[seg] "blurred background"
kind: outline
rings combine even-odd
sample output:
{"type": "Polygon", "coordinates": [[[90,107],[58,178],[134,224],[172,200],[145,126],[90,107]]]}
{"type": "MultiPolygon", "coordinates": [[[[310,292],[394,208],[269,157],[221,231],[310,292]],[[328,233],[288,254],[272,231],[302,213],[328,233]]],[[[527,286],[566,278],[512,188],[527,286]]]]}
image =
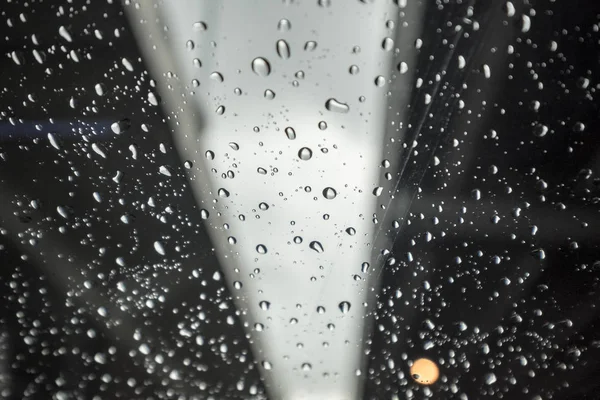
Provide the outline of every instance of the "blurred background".
{"type": "Polygon", "coordinates": [[[598,328],[600,167],[596,101],[600,6],[593,2],[515,1],[510,2],[378,0],[68,1],[9,1],[2,6],[0,131],[0,399],[597,399],[600,347],[598,328]],[[436,362],[441,376],[432,385],[422,385],[411,376],[410,367],[420,357],[436,362]]]}

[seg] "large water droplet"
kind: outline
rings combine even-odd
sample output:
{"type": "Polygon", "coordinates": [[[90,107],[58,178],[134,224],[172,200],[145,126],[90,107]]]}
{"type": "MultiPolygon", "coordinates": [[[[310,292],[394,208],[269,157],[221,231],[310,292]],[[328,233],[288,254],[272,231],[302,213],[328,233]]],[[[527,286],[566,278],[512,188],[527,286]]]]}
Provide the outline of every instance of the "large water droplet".
{"type": "Polygon", "coordinates": [[[322,191],[323,195],[326,199],[330,200],[334,199],[337,195],[337,194],[336,190],[331,187],[327,187],[322,191]]]}
{"type": "Polygon", "coordinates": [[[224,81],[223,75],[220,73],[216,71],[215,71],[210,74],[210,79],[216,82],[220,82],[219,83],[224,81]]]}
{"type": "Polygon", "coordinates": [[[230,148],[236,151],[239,150],[240,147],[239,146],[236,142],[230,142],[229,145],[230,148]]]}
{"type": "Polygon", "coordinates": [[[213,160],[215,156],[214,152],[210,150],[207,150],[205,153],[205,155],[206,159],[211,160],[213,160]]]}
{"type": "Polygon", "coordinates": [[[209,213],[206,209],[201,209],[200,212],[201,218],[204,220],[208,219],[210,214],[209,213]]]}
{"type": "Polygon", "coordinates": [[[339,303],[339,308],[341,312],[345,314],[345,313],[349,312],[350,308],[351,308],[351,304],[350,303],[346,301],[343,301],[339,303]]]}
{"type": "Polygon", "coordinates": [[[385,85],[386,81],[384,77],[380,75],[381,76],[377,76],[374,82],[375,82],[375,85],[379,87],[383,87],[385,85]]]}
{"type": "Polygon", "coordinates": [[[164,246],[160,241],[155,241],[154,244],[154,248],[157,253],[164,256],[166,253],[164,246]]]}
{"type": "Polygon", "coordinates": [[[256,251],[260,254],[265,254],[267,253],[267,249],[265,245],[260,244],[256,246],[256,251]]]}
{"type": "Polygon", "coordinates": [[[230,196],[230,194],[226,189],[222,188],[221,187],[218,191],[218,193],[219,197],[226,198],[230,196]]]}
{"type": "Polygon", "coordinates": [[[356,65],[351,65],[349,69],[349,73],[352,75],[355,75],[359,73],[360,71],[359,67],[356,65]]]}
{"type": "Polygon", "coordinates": [[[333,98],[331,98],[326,101],[325,106],[328,111],[342,113],[346,113],[349,111],[349,107],[346,103],[342,103],[333,98]]]}
{"type": "Polygon", "coordinates": [[[324,249],[322,245],[319,241],[311,241],[309,245],[310,248],[318,253],[323,253],[324,251],[324,249]]]}
{"type": "Polygon", "coordinates": [[[356,234],[356,230],[352,227],[350,227],[346,229],[346,233],[351,236],[354,236],[356,234]]]}
{"type": "Polygon", "coordinates": [[[260,76],[265,77],[269,75],[271,71],[271,68],[269,62],[265,59],[261,57],[256,57],[252,62],[252,69],[256,74],[260,76]]]}
{"type": "Polygon", "coordinates": [[[298,153],[298,157],[302,160],[306,161],[311,159],[313,154],[311,149],[307,147],[304,147],[300,149],[298,153]]]}
{"type": "Polygon", "coordinates": [[[394,40],[388,37],[387,37],[383,40],[382,44],[382,48],[386,51],[389,51],[393,49],[394,45],[394,40]]]}
{"type": "Polygon", "coordinates": [[[225,111],[225,107],[222,105],[218,107],[215,112],[216,112],[217,115],[223,115],[225,111]]]}
{"type": "Polygon", "coordinates": [[[283,59],[287,59],[290,58],[291,52],[290,54],[290,49],[288,43],[284,40],[278,40],[276,46],[277,52],[279,56],[283,59]]]}

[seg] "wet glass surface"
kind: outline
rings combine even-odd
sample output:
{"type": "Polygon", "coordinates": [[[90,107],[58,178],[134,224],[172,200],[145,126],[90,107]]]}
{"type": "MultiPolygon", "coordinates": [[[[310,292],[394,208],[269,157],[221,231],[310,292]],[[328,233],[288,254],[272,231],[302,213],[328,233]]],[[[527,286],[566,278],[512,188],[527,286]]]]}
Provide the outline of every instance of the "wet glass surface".
{"type": "Polygon", "coordinates": [[[598,315],[600,268],[600,178],[597,89],[600,7],[595,2],[516,1],[508,2],[379,0],[67,1],[9,1],[2,8],[0,121],[0,399],[48,399],[595,399],[600,396],[598,315]]]}

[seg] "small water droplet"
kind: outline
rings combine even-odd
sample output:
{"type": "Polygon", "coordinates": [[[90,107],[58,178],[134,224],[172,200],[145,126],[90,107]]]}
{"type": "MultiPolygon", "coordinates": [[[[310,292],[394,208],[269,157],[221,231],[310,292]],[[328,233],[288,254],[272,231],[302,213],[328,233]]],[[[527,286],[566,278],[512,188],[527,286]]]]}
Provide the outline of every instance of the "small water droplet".
{"type": "Polygon", "coordinates": [[[276,49],[279,56],[283,59],[289,59],[291,54],[290,49],[288,44],[284,39],[283,41],[282,39],[277,41],[276,45],[276,49]]]}
{"type": "Polygon", "coordinates": [[[312,365],[309,363],[303,363],[301,366],[302,370],[306,372],[311,371],[312,369],[312,365]]]}
{"type": "Polygon", "coordinates": [[[328,126],[326,122],[324,121],[320,121],[318,124],[319,129],[322,130],[326,130],[328,126]]]}
{"type": "Polygon", "coordinates": [[[194,50],[195,46],[195,45],[194,41],[190,40],[187,40],[186,43],[186,49],[189,51],[194,50]]]}
{"type": "Polygon", "coordinates": [[[295,236],[293,239],[294,243],[297,244],[301,244],[303,241],[302,237],[298,236],[295,236]]]}
{"type": "Polygon", "coordinates": [[[352,75],[355,75],[359,73],[360,71],[359,67],[356,65],[351,65],[349,69],[349,73],[352,75]]]}
{"type": "Polygon", "coordinates": [[[238,281],[234,281],[233,285],[235,289],[240,290],[243,286],[242,282],[238,281]]]}
{"type": "Polygon", "coordinates": [[[384,77],[380,75],[381,76],[377,76],[374,82],[377,87],[383,87],[385,85],[386,81],[384,77]]]}
{"type": "Polygon", "coordinates": [[[305,43],[304,50],[307,51],[314,51],[317,47],[317,42],[315,41],[308,41],[305,43]]]}
{"type": "Polygon", "coordinates": [[[325,307],[321,306],[318,306],[316,310],[318,314],[324,314],[326,311],[325,307]]]}
{"type": "Polygon", "coordinates": [[[267,170],[261,167],[258,167],[257,170],[258,173],[264,175],[268,174],[267,173],[267,170]]]}
{"type": "Polygon", "coordinates": [[[377,187],[372,191],[374,192],[372,192],[374,196],[378,197],[382,194],[383,190],[383,187],[377,187]]]}
{"type": "Polygon", "coordinates": [[[268,204],[264,202],[262,202],[259,204],[259,208],[264,211],[268,210],[269,208],[268,204]]]}
{"type": "Polygon", "coordinates": [[[291,127],[287,127],[286,129],[285,127],[285,133],[288,139],[291,140],[295,140],[296,138],[296,134],[295,130],[291,127]]]}
{"type": "Polygon", "coordinates": [[[318,253],[323,253],[324,251],[324,249],[322,245],[319,241],[311,241],[309,245],[310,248],[318,253]]]}
{"type": "Polygon", "coordinates": [[[260,244],[256,246],[256,251],[260,254],[265,254],[267,253],[267,249],[265,245],[260,244]]]}
{"type": "Polygon", "coordinates": [[[207,150],[205,153],[205,155],[206,159],[211,160],[213,160],[215,156],[214,152],[210,150],[207,150]]]}
{"type": "Polygon", "coordinates": [[[261,301],[259,304],[260,308],[265,311],[270,309],[270,302],[266,301],[261,301]]]}
{"type": "Polygon", "coordinates": [[[225,111],[225,107],[221,105],[221,106],[218,107],[215,112],[216,112],[217,115],[223,115],[225,111]]]}
{"type": "Polygon", "coordinates": [[[230,142],[229,145],[230,148],[236,151],[240,148],[238,144],[234,142],[230,142]]]}
{"type": "Polygon", "coordinates": [[[343,301],[339,303],[339,308],[342,313],[348,313],[351,307],[351,305],[350,303],[346,301],[343,301]]]}
{"type": "Polygon", "coordinates": [[[226,189],[222,188],[221,187],[218,191],[218,196],[224,198],[226,198],[230,196],[230,194],[226,189]]]}
{"type": "Polygon", "coordinates": [[[265,370],[270,370],[272,369],[272,365],[271,363],[267,361],[264,361],[263,360],[262,365],[265,370]]]}
{"type": "Polygon", "coordinates": [[[356,234],[356,230],[352,227],[350,227],[346,229],[346,233],[351,236],[354,236],[356,234]]]}
{"type": "Polygon", "coordinates": [[[326,101],[325,106],[328,111],[340,113],[348,113],[350,108],[347,104],[343,103],[340,102],[333,98],[331,98],[326,101]]]}
{"type": "Polygon", "coordinates": [[[256,57],[252,62],[252,70],[258,75],[264,77],[268,76],[271,72],[271,68],[269,63],[266,59],[261,57],[256,57]]]}
{"type": "Polygon", "coordinates": [[[209,213],[206,209],[201,209],[200,212],[201,218],[204,220],[208,219],[210,214],[209,213]]]}
{"type": "Polygon", "coordinates": [[[545,125],[541,124],[537,124],[535,127],[533,132],[535,136],[539,137],[543,137],[547,134],[548,130],[548,127],[545,125]]]}
{"type": "Polygon", "coordinates": [[[275,98],[276,94],[272,90],[268,89],[266,89],[264,93],[264,97],[268,100],[273,100],[275,98]]]}
{"type": "Polygon", "coordinates": [[[323,195],[326,199],[330,200],[334,199],[337,195],[337,194],[336,190],[331,187],[325,187],[327,188],[323,189],[323,195]]]}
{"type": "Polygon", "coordinates": [[[292,26],[291,27],[291,22],[287,19],[283,18],[285,19],[281,19],[278,23],[278,30],[284,32],[286,32],[290,30],[292,26]]]}
{"type": "Polygon", "coordinates": [[[298,153],[298,157],[302,160],[306,161],[311,159],[313,154],[311,149],[307,147],[304,147],[300,149],[298,153]]]}
{"type": "Polygon", "coordinates": [[[361,272],[363,273],[367,273],[370,268],[370,264],[367,262],[363,262],[361,265],[361,272]]]}
{"type": "Polygon", "coordinates": [[[192,26],[195,31],[203,31],[207,30],[207,25],[205,22],[201,21],[196,21],[198,22],[194,22],[192,26]]]}

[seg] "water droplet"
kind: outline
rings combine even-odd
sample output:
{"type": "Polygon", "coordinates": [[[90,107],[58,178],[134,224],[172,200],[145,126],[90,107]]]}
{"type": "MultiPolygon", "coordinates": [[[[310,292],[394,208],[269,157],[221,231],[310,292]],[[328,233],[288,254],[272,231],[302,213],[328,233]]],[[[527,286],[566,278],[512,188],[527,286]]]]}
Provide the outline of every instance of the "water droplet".
{"type": "Polygon", "coordinates": [[[336,190],[331,187],[325,187],[327,188],[323,189],[323,195],[326,199],[330,200],[334,199],[337,195],[337,194],[336,190]]]}
{"type": "Polygon", "coordinates": [[[218,107],[215,112],[216,112],[217,115],[223,115],[225,111],[225,107],[221,105],[221,106],[218,107]]]}
{"type": "Polygon", "coordinates": [[[261,57],[256,57],[252,62],[252,69],[256,74],[260,76],[265,77],[269,75],[271,71],[271,68],[269,62],[265,59],[261,57]]]}
{"type": "Polygon", "coordinates": [[[259,204],[259,208],[264,211],[268,210],[269,208],[268,204],[264,202],[262,202],[259,204]]]}
{"type": "Polygon", "coordinates": [[[303,363],[301,367],[303,371],[307,372],[308,371],[312,370],[312,365],[309,363],[303,363]]]}
{"type": "Polygon", "coordinates": [[[213,160],[215,156],[214,152],[210,150],[207,150],[205,153],[205,155],[206,159],[211,160],[213,160]]]}
{"type": "Polygon", "coordinates": [[[154,244],[154,248],[157,253],[164,256],[166,253],[164,246],[160,241],[155,241],[154,244]]]}
{"type": "Polygon", "coordinates": [[[321,243],[317,241],[311,241],[309,245],[310,248],[318,253],[323,253],[324,251],[324,249],[321,243]]]}
{"type": "Polygon", "coordinates": [[[240,96],[242,94],[242,90],[241,89],[236,87],[234,90],[234,94],[238,96],[240,96]]]}
{"type": "Polygon", "coordinates": [[[315,41],[308,41],[305,43],[304,50],[307,51],[314,51],[317,47],[317,42],[315,41]]]}
{"type": "Polygon", "coordinates": [[[386,81],[384,77],[380,75],[381,76],[377,76],[374,82],[377,87],[383,87],[385,85],[386,81]]]}
{"type": "Polygon", "coordinates": [[[106,92],[106,88],[104,84],[103,83],[99,83],[97,84],[94,86],[96,93],[98,96],[103,96],[106,92]]]}
{"type": "Polygon", "coordinates": [[[223,75],[220,73],[216,71],[213,71],[209,76],[210,79],[216,82],[218,82],[220,83],[224,81],[223,75]]]}
{"type": "Polygon", "coordinates": [[[92,143],[92,145],[91,146],[93,151],[103,158],[107,158],[107,156],[105,152],[100,146],[100,145],[96,143],[92,143]]]}
{"type": "Polygon", "coordinates": [[[319,129],[322,130],[326,130],[327,128],[328,127],[326,122],[324,121],[320,121],[318,124],[319,129]]]}
{"type": "Polygon", "coordinates": [[[207,30],[207,25],[205,22],[201,21],[196,21],[198,22],[194,22],[192,26],[195,31],[203,31],[207,30]]]}
{"type": "Polygon", "coordinates": [[[265,245],[260,244],[256,246],[256,251],[260,254],[265,254],[267,253],[267,249],[265,245]]]}
{"type": "Polygon", "coordinates": [[[535,136],[539,137],[543,137],[547,134],[548,130],[548,127],[542,124],[537,124],[535,127],[533,132],[535,136]]]}
{"type": "Polygon", "coordinates": [[[272,369],[272,365],[271,363],[267,361],[264,361],[263,360],[262,365],[265,370],[270,370],[272,369]]]}
{"type": "Polygon", "coordinates": [[[288,139],[291,140],[295,140],[296,138],[296,134],[295,130],[291,127],[287,127],[286,129],[285,127],[285,133],[288,139]]]}
{"type": "Polygon", "coordinates": [[[352,227],[350,227],[346,229],[346,233],[351,236],[354,236],[356,234],[356,230],[352,227]]]}
{"type": "Polygon", "coordinates": [[[278,55],[283,59],[289,59],[291,54],[290,49],[288,43],[284,40],[278,40],[276,44],[276,47],[278,55]]]}
{"type": "Polygon", "coordinates": [[[382,45],[383,50],[388,51],[392,50],[394,46],[394,42],[392,38],[387,37],[383,40],[382,45]]]}
{"type": "Polygon", "coordinates": [[[302,237],[298,236],[295,236],[293,239],[294,243],[297,244],[301,244],[303,241],[302,237]]]}
{"type": "Polygon", "coordinates": [[[125,118],[125,119],[115,122],[111,125],[111,130],[116,134],[120,134],[124,132],[130,128],[131,124],[129,119],[125,118]]]}
{"type": "Polygon", "coordinates": [[[239,290],[239,288],[240,290],[243,286],[242,282],[238,281],[234,281],[233,285],[235,289],[239,290]]]}
{"type": "Polygon", "coordinates": [[[60,148],[58,142],[55,137],[52,133],[48,133],[47,137],[48,137],[50,143],[55,149],[59,150],[60,148]]]}
{"type": "Polygon", "coordinates": [[[361,272],[363,273],[367,273],[370,268],[370,264],[367,262],[363,262],[361,265],[361,272]]]}
{"type": "Polygon", "coordinates": [[[290,30],[291,28],[291,22],[287,19],[283,18],[285,19],[281,19],[278,23],[278,30],[284,32],[286,32],[290,30]]]}
{"type": "Polygon", "coordinates": [[[169,167],[164,165],[163,165],[159,167],[159,172],[163,175],[170,177],[172,176],[172,173],[169,167]]]}
{"type": "Polygon", "coordinates": [[[382,194],[383,190],[383,187],[377,187],[372,191],[373,195],[378,197],[382,194]]]}
{"type": "Polygon", "coordinates": [[[265,311],[270,309],[270,302],[266,301],[261,301],[259,304],[260,308],[265,311]]]}
{"type": "Polygon", "coordinates": [[[330,7],[331,5],[331,0],[318,0],[318,5],[322,7],[330,7]]]}
{"type": "Polygon", "coordinates": [[[201,218],[204,220],[208,219],[210,214],[209,213],[206,209],[201,209],[200,212],[201,218]]]}
{"type": "Polygon", "coordinates": [[[193,167],[193,163],[189,160],[185,160],[187,161],[184,161],[184,167],[187,169],[191,169],[193,167]]]}
{"type": "Polygon", "coordinates": [[[148,95],[148,101],[151,105],[156,106],[158,106],[159,102],[159,98],[158,97],[155,93],[151,92],[149,92],[148,95]]]}
{"type": "Polygon", "coordinates": [[[482,196],[481,195],[481,191],[479,189],[475,189],[471,191],[471,197],[476,200],[480,200],[482,196]]]}
{"type": "Polygon", "coordinates": [[[72,38],[70,33],[68,31],[64,26],[60,26],[59,29],[59,35],[64,38],[67,42],[72,42],[72,38]]]}
{"type": "Polygon", "coordinates": [[[318,314],[324,314],[326,311],[325,307],[321,306],[318,306],[316,310],[318,314]]]}
{"type": "Polygon", "coordinates": [[[230,142],[229,145],[230,148],[236,151],[240,148],[238,144],[234,142],[230,142]]]}
{"type": "Polygon", "coordinates": [[[304,147],[300,149],[298,153],[298,157],[302,160],[306,161],[311,159],[313,154],[311,149],[307,147],[304,147]]]}
{"type": "Polygon", "coordinates": [[[257,170],[258,173],[264,175],[268,174],[267,173],[266,169],[262,168],[263,167],[258,167],[257,170]]]}
{"type": "Polygon", "coordinates": [[[343,301],[339,303],[339,308],[342,313],[348,313],[351,307],[351,305],[350,303],[346,301],[343,301]]]}
{"type": "Polygon", "coordinates": [[[360,71],[359,67],[356,65],[351,65],[349,69],[349,73],[352,75],[355,75],[359,73],[360,71]]]}
{"type": "Polygon", "coordinates": [[[264,97],[268,100],[273,100],[275,98],[276,94],[272,90],[268,89],[266,89],[264,93],[264,97]]]}
{"type": "Polygon", "coordinates": [[[521,27],[521,31],[524,33],[528,32],[530,30],[531,26],[531,19],[526,15],[522,15],[521,27]]]}
{"type": "Polygon", "coordinates": [[[194,67],[199,68],[202,66],[202,62],[198,58],[194,58],[193,61],[193,63],[194,67]]]}
{"type": "Polygon", "coordinates": [[[190,40],[187,40],[186,43],[186,48],[188,51],[192,51],[195,47],[195,45],[194,41],[190,40]]]}
{"type": "Polygon", "coordinates": [[[343,103],[340,102],[333,98],[331,98],[326,101],[325,106],[328,111],[342,113],[348,113],[350,108],[347,104],[343,103]]]}

